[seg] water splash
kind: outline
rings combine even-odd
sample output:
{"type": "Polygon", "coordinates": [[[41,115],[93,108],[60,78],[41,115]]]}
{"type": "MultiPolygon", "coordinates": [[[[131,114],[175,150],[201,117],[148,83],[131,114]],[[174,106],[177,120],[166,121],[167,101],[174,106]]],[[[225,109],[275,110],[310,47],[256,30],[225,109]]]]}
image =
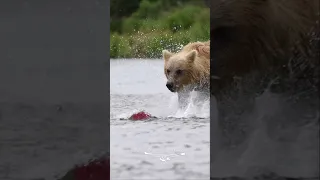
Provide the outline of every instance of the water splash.
{"type": "Polygon", "coordinates": [[[162,117],[175,118],[179,119],[184,118],[209,118],[210,116],[210,99],[209,97],[199,105],[195,104],[195,100],[197,99],[197,94],[196,92],[192,92],[187,105],[185,109],[179,109],[178,106],[178,98],[176,94],[173,94],[169,100],[168,104],[170,105],[163,107],[162,108],[160,103],[157,109],[158,110],[153,109],[135,109],[119,114],[110,114],[110,118],[113,119],[127,119],[133,114],[143,111],[149,113],[156,116],[160,118],[162,117]],[[159,109],[160,109],[162,110],[160,112],[159,109]]]}
{"type": "Polygon", "coordinates": [[[198,105],[194,101],[198,99],[197,92],[193,91],[188,101],[187,107],[183,109],[179,109],[178,106],[178,98],[179,97],[175,96],[171,99],[170,108],[174,108],[177,109],[174,115],[170,115],[169,117],[178,118],[189,118],[193,117],[200,118],[209,118],[210,116],[210,99],[209,97],[204,101],[198,105]]]}

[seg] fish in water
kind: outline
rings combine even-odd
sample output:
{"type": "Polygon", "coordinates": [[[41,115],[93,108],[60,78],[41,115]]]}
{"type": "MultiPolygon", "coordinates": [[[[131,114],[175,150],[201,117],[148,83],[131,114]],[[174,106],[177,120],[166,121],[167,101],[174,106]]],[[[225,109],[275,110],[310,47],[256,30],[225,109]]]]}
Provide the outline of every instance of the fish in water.
{"type": "Polygon", "coordinates": [[[141,111],[136,113],[135,113],[129,117],[129,120],[145,120],[150,118],[154,118],[155,117],[151,116],[152,115],[143,111],[141,111]]]}
{"type": "Polygon", "coordinates": [[[109,157],[101,157],[101,158],[93,160],[87,164],[79,165],[76,166],[72,169],[66,173],[67,174],[58,180],[110,180],[110,161],[109,157]]]}

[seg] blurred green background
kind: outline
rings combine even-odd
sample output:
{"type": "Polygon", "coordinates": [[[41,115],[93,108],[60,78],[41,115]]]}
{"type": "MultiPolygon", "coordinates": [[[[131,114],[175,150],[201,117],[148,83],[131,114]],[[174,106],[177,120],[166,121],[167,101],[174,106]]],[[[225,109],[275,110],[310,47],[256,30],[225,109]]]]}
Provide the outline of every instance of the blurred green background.
{"type": "Polygon", "coordinates": [[[210,39],[210,12],[209,8],[205,6],[204,1],[200,0],[111,0],[111,5],[110,14],[111,18],[110,31],[110,58],[160,58],[162,55],[162,50],[167,49],[174,52],[181,48],[184,45],[193,41],[205,41],[210,39]]]}

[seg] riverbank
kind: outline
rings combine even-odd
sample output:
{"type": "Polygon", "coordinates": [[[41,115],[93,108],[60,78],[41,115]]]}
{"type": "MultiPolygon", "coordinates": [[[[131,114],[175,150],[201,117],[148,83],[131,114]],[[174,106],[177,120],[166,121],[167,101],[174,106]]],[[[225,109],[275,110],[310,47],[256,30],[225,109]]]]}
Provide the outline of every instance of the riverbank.
{"type": "Polygon", "coordinates": [[[160,58],[162,54],[162,49],[167,49],[172,51],[176,51],[186,44],[193,41],[205,41],[210,39],[210,10],[201,4],[194,4],[190,3],[182,4],[163,10],[164,6],[159,3],[146,0],[141,1],[139,9],[130,16],[125,18],[117,19],[113,18],[111,23],[110,46],[110,58],[160,58]]]}

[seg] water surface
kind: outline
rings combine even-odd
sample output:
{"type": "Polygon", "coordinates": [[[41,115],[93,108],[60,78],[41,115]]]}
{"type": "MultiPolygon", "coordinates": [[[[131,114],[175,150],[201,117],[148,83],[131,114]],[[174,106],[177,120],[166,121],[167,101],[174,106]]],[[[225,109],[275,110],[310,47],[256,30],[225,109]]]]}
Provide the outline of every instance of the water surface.
{"type": "Polygon", "coordinates": [[[170,179],[174,180],[183,179],[209,179],[210,171],[210,139],[209,102],[204,102],[202,107],[197,108],[190,106],[188,110],[177,111],[177,99],[176,94],[170,92],[165,86],[166,80],[163,71],[163,60],[154,60],[129,59],[127,60],[111,60],[110,67],[110,76],[111,108],[110,112],[111,118],[110,134],[111,168],[111,179],[115,180],[120,179],[146,179],[151,180],[170,179]],[[158,118],[147,121],[139,121],[119,120],[122,118],[127,118],[134,112],[140,110],[145,110],[158,118]]]}

